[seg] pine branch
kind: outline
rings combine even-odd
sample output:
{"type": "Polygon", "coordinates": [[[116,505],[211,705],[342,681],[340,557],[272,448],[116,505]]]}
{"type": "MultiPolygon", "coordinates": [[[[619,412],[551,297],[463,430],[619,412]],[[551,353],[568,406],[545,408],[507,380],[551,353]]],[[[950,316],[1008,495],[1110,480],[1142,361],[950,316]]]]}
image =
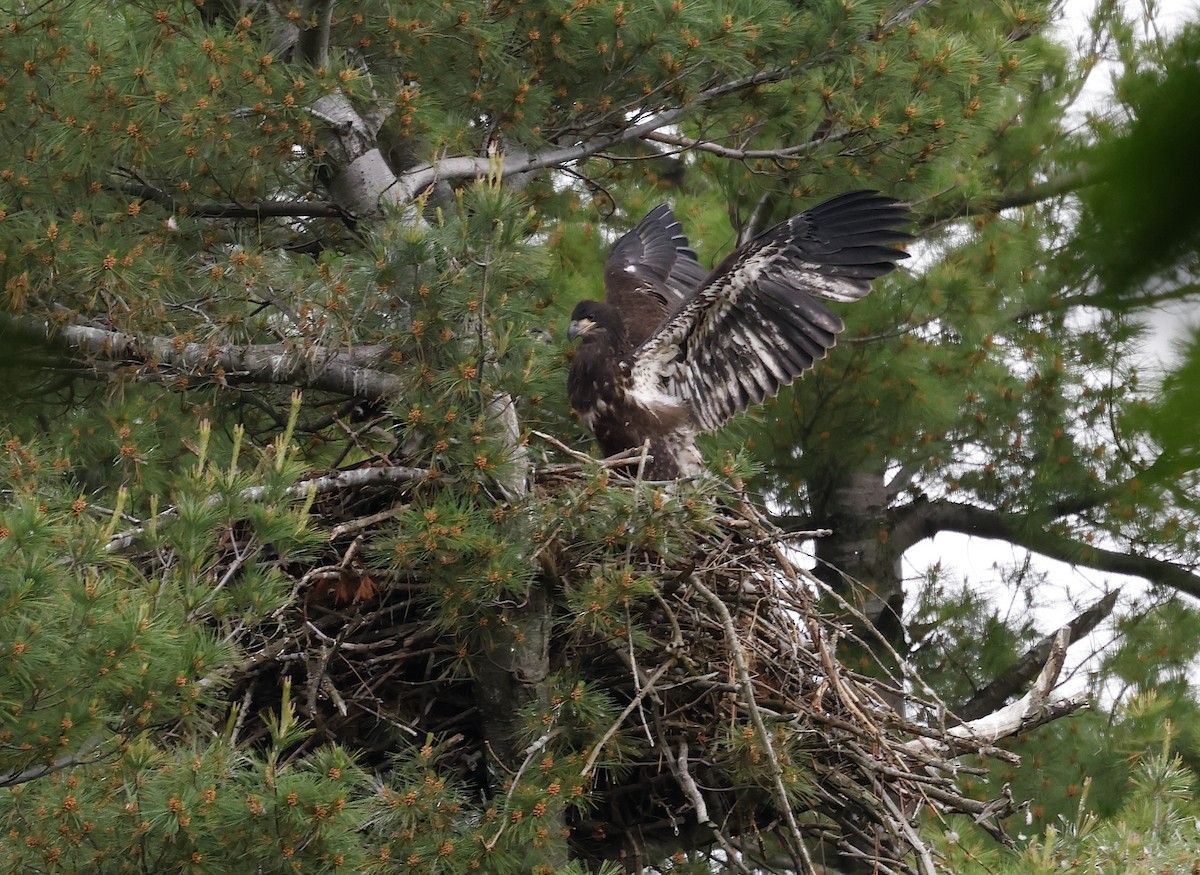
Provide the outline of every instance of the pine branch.
{"type": "Polygon", "coordinates": [[[379,347],[365,347],[352,351],[334,353],[318,347],[303,354],[284,344],[260,344],[241,347],[179,342],[173,338],[157,336],[141,336],[79,324],[56,326],[50,322],[22,317],[11,320],[11,324],[23,334],[48,343],[61,343],[69,349],[79,364],[89,366],[97,360],[131,366],[137,370],[139,378],[162,380],[164,370],[174,370],[179,376],[212,379],[227,385],[250,383],[281,385],[332,392],[357,398],[374,399],[396,394],[401,388],[400,379],[395,375],[368,367],[384,358],[379,347]]]}
{"type": "Polygon", "coordinates": [[[1102,571],[1141,577],[1151,582],[1168,586],[1200,598],[1200,577],[1186,566],[1144,555],[1107,549],[1075,540],[1067,536],[1053,533],[1046,528],[1054,516],[1007,513],[941,500],[915,502],[896,512],[898,520],[892,532],[892,543],[901,551],[940,532],[947,531],[1007,541],[1053,559],[1102,571]]]}
{"type": "MultiPolygon", "coordinates": [[[[1137,554],[1106,549],[1047,531],[1045,523],[1061,516],[1095,507],[1104,493],[1058,502],[1045,514],[1013,514],[942,500],[920,500],[893,511],[894,524],[888,541],[901,553],[917,543],[944,531],[1007,541],[1053,559],[1098,570],[1140,577],[1200,598],[1200,577],[1190,568],[1173,562],[1137,554]]],[[[773,523],[790,532],[811,529],[820,524],[818,518],[808,515],[775,515],[770,518],[773,523]]]]}
{"type": "Polygon", "coordinates": [[[671,657],[659,666],[608,729],[598,742],[593,745],[593,749],[580,773],[581,777],[589,777],[603,749],[624,723],[625,719],[638,707],[646,696],[654,689],[654,685],[660,680],[663,674],[675,665],[675,657],[671,657]]]}
{"type": "MultiPolygon", "coordinates": [[[[301,498],[311,493],[320,494],[380,485],[395,485],[406,486],[429,478],[430,472],[425,469],[395,466],[362,468],[339,472],[301,481],[283,491],[283,496],[290,498],[301,498]]],[[[177,509],[170,508],[156,515],[152,522],[144,522],[135,527],[113,536],[105,548],[106,553],[118,552],[130,546],[150,528],[166,523],[177,515],[177,509]]],[[[264,487],[252,487],[242,491],[241,498],[248,501],[262,501],[275,494],[264,487]]],[[[335,529],[329,539],[345,535],[345,529],[335,529]]],[[[216,504],[221,500],[220,495],[213,495],[210,504],[216,504]]]]}
{"type": "Polygon", "coordinates": [[[1065,296],[1061,299],[1066,305],[1092,306],[1109,309],[1131,309],[1147,308],[1181,300],[1194,299],[1200,295],[1200,283],[1192,282],[1185,282],[1178,285],[1173,284],[1166,287],[1155,287],[1151,290],[1139,288],[1135,294],[1117,296],[1110,291],[1089,286],[1086,291],[1076,295],[1065,296]]]}
{"type": "Polygon", "coordinates": [[[834,134],[827,134],[809,142],[797,145],[772,149],[744,149],[723,145],[713,140],[693,138],[671,132],[655,131],[645,134],[643,139],[675,147],[681,151],[702,151],[724,158],[735,160],[749,160],[762,159],[766,160],[791,159],[799,157],[809,157],[821,147],[829,143],[841,141],[864,134],[862,130],[848,130],[834,134]]]}
{"type": "Polygon", "coordinates": [[[917,14],[922,9],[934,0],[915,0],[905,8],[901,10],[884,24],[881,29],[885,31],[889,29],[905,23],[917,14]]]}
{"type": "Polygon", "coordinates": [[[1031,681],[1039,672],[1051,656],[1055,642],[1063,630],[1067,632],[1071,641],[1076,641],[1088,634],[1113,611],[1120,591],[1113,590],[1074,618],[1058,632],[1048,635],[1024,653],[1016,663],[979,691],[960,708],[956,709],[956,714],[965,721],[979,719],[1000,709],[1006,700],[1031,681]]]}
{"type": "Polygon", "coordinates": [[[103,754],[92,756],[93,752],[100,746],[101,736],[96,736],[83,744],[78,751],[63,756],[50,763],[11,773],[0,775],[0,789],[15,786],[35,780],[61,770],[96,761],[101,758],[103,754]]]}
{"type": "Polygon", "coordinates": [[[500,826],[492,838],[484,842],[484,846],[489,850],[493,849],[509,823],[506,817],[511,807],[514,794],[520,786],[521,778],[535,757],[539,753],[556,737],[562,732],[561,727],[555,727],[541,736],[526,748],[524,757],[519,767],[509,783],[509,789],[505,797],[504,806],[499,818],[500,826]]]}
{"type": "Polygon", "coordinates": [[[181,201],[166,191],[150,184],[130,171],[122,169],[122,174],[136,181],[122,183],[119,187],[124,194],[160,205],[174,214],[195,218],[230,218],[262,220],[268,218],[337,218],[345,221],[351,218],[345,209],[333,202],[312,200],[275,200],[247,203],[192,203],[181,201]]]}
{"type": "Polygon", "coordinates": [[[1099,183],[1102,178],[1100,172],[1092,166],[1084,163],[1071,170],[1049,179],[1023,188],[1001,193],[989,202],[990,211],[997,212],[1007,209],[1034,205],[1099,183]]]}
{"type": "Polygon", "coordinates": [[[919,227],[912,233],[919,237],[939,226],[967,219],[973,216],[998,213],[1004,210],[1035,205],[1101,182],[1102,174],[1090,165],[1081,164],[1076,168],[1039,183],[1012,190],[975,202],[952,202],[948,199],[936,209],[921,214],[919,227]]]}
{"type": "Polygon", "coordinates": [[[329,61],[330,32],[331,34],[334,0],[322,0],[318,14],[318,26],[315,33],[315,45],[307,58],[319,68],[328,67],[329,61]]]}
{"type": "Polygon", "coordinates": [[[335,218],[346,220],[350,218],[345,210],[335,203],[324,201],[297,200],[299,201],[270,201],[247,204],[226,203],[196,204],[177,204],[174,209],[178,214],[196,218],[244,218],[258,220],[277,217],[286,218],[335,218]]]}
{"type": "Polygon", "coordinates": [[[131,167],[118,167],[115,174],[121,181],[113,186],[125,195],[160,205],[174,214],[196,218],[246,218],[260,221],[267,218],[337,218],[347,222],[352,218],[342,206],[334,202],[303,199],[299,200],[273,200],[245,203],[202,203],[182,201],[169,191],[151,183],[131,167]]]}
{"type": "MultiPolygon", "coordinates": [[[[677,123],[698,107],[724,96],[785,79],[794,74],[791,69],[780,67],[765,70],[700,91],[685,105],[661,112],[640,123],[606,134],[584,139],[570,146],[535,153],[506,156],[501,163],[502,174],[509,176],[569,164],[594,156],[618,144],[648,137],[663,128],[677,123]]],[[[395,186],[384,196],[398,204],[410,203],[437,181],[479,177],[493,169],[492,157],[458,156],[420,166],[398,177],[395,186]]]]}

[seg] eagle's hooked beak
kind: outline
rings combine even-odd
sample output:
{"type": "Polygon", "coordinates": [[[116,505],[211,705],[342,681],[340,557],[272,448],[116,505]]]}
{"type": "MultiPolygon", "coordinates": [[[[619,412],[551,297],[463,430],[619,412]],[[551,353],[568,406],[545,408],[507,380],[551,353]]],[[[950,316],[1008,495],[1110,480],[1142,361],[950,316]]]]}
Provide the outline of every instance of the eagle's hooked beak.
{"type": "Polygon", "coordinates": [[[568,339],[573,340],[585,334],[593,328],[596,324],[591,318],[586,318],[581,320],[572,320],[568,329],[568,339]]]}

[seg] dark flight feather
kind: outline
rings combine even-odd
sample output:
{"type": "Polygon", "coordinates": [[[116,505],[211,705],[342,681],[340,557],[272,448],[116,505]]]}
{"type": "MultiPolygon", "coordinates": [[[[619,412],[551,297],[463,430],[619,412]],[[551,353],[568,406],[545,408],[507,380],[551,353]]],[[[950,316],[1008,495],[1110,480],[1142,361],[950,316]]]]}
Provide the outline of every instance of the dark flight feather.
{"type": "Polygon", "coordinates": [[[700,264],[670,206],[664,204],[655,208],[631,231],[622,236],[613,247],[605,265],[605,301],[618,309],[625,323],[627,339],[633,346],[639,345],[697,288],[709,272],[700,264]]]}
{"type": "Polygon", "coordinates": [[[650,442],[654,458],[645,471],[649,479],[669,479],[697,472],[700,462],[694,443],[695,433],[716,430],[733,415],[774,395],[825,356],[844,327],[841,319],[816,300],[819,296],[841,301],[856,301],[870,292],[870,281],[891,271],[907,254],[893,247],[912,238],[897,229],[908,220],[908,207],[875,191],[842,194],[772,227],[730,255],[707,277],[696,278],[701,268],[668,207],[659,207],[616,243],[605,267],[606,301],[581,301],[572,316],[571,335],[584,338],[567,377],[570,401],[594,432],[608,456],[650,442]]]}

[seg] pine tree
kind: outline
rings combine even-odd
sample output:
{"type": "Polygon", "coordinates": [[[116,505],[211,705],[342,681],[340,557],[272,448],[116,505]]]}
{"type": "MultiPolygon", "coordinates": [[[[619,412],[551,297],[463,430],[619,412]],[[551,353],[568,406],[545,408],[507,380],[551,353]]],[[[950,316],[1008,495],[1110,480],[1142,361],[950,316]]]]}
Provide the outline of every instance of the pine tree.
{"type": "MultiPolygon", "coordinates": [[[[1157,747],[1150,748],[1129,770],[1128,791],[1117,811],[1103,817],[1100,810],[1105,804],[1089,781],[1076,788],[1077,803],[1072,814],[1050,825],[1019,854],[1000,858],[990,849],[969,843],[960,845],[957,833],[950,836],[949,856],[959,872],[1049,873],[1072,869],[1135,873],[1186,871],[1195,865],[1197,799],[1195,793],[1195,774],[1171,751],[1173,726],[1169,721],[1156,725],[1157,747]]],[[[1131,710],[1140,711],[1145,703],[1135,702],[1131,710]]]]}
{"type": "MultiPolygon", "coordinates": [[[[1080,325],[1089,279],[1058,253],[1062,195],[1089,180],[1070,169],[1076,143],[1058,122],[1085,64],[1048,40],[1045,4],[795,3],[282,3],[167,0],[163,3],[51,2],[20,12],[1,33],[0,275],[5,285],[6,506],[0,512],[2,701],[0,843],[13,871],[558,872],[654,866],[680,872],[873,866],[929,873],[939,864],[909,822],[922,799],[949,819],[965,813],[996,834],[1004,810],[924,768],[988,746],[946,734],[937,700],[900,689],[898,555],[936,530],[977,530],[1094,567],[1130,569],[1192,593],[1195,520],[1183,498],[1139,479],[1151,460],[1123,452],[1137,387],[1094,380],[1100,370],[1127,378],[1132,323],[1120,314],[1080,325]],[[871,186],[913,202],[922,237],[921,270],[883,285],[847,316],[847,340],[817,372],[709,448],[713,477],[672,488],[628,481],[576,453],[590,445],[563,401],[564,313],[596,284],[607,243],[657,201],[671,198],[707,262],[819,196],[871,186]],[[846,670],[832,648],[841,628],[810,597],[822,581],[834,606],[882,627],[883,681],[846,670]],[[760,503],[795,530],[832,527],[817,555],[847,573],[806,581],[760,503]],[[1116,422],[1114,437],[1077,429],[1116,422]],[[907,698],[908,716],[881,704],[907,698]]],[[[1039,699],[1015,731],[1070,711],[1039,699]]],[[[1145,52],[1117,26],[1133,58],[1145,52]]]]}

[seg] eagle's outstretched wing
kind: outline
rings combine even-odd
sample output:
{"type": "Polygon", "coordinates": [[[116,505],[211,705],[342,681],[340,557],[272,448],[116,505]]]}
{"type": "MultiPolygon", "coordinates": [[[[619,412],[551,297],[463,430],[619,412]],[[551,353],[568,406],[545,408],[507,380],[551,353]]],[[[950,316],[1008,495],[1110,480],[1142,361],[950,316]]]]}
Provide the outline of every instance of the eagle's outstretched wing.
{"type": "Polygon", "coordinates": [[[701,283],[709,273],[699,262],[670,206],[663,203],[648,213],[636,227],[622,236],[614,245],[605,264],[605,301],[621,311],[630,347],[640,345],[701,283]]]}
{"type": "Polygon", "coordinates": [[[852,302],[868,294],[870,281],[894,269],[897,260],[908,256],[893,246],[912,238],[897,229],[908,220],[908,207],[875,191],[861,191],[839,195],[768,230],[726,258],[685,302],[633,354],[630,378],[633,396],[650,409],[687,402],[700,429],[711,432],[748,405],[773,395],[824,356],[844,327],[841,319],[815,300],[814,296],[852,302]]]}

